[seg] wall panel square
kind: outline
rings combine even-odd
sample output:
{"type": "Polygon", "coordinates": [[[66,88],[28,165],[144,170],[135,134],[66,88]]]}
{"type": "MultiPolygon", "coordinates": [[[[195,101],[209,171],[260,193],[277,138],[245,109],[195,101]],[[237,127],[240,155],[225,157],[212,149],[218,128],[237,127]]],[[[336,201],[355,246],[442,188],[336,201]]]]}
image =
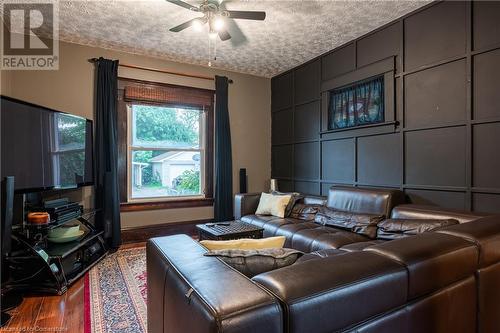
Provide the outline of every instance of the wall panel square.
{"type": "Polygon", "coordinates": [[[474,48],[475,50],[500,43],[500,2],[496,1],[473,1],[473,34],[474,48]]]}
{"type": "Polygon", "coordinates": [[[295,141],[317,140],[319,136],[320,127],[320,101],[310,103],[301,105],[295,108],[294,119],[294,131],[295,141]]]}
{"type": "Polygon", "coordinates": [[[401,151],[399,134],[384,135],[364,137],[359,137],[358,142],[357,156],[358,164],[358,182],[371,185],[394,185],[398,186],[401,182],[401,151]]]}
{"type": "Polygon", "coordinates": [[[466,185],[465,181],[466,177],[465,171],[466,167],[466,130],[464,126],[455,127],[407,132],[405,136],[405,178],[406,184],[419,185],[442,186],[453,186],[460,187],[466,185]]]}
{"type": "MultiPolygon", "coordinates": [[[[376,32],[364,38],[360,39],[357,43],[357,63],[358,67],[364,66],[371,63],[393,56],[400,56],[400,47],[401,31],[399,22],[395,24],[376,32]]],[[[398,73],[400,70],[399,65],[399,61],[397,61],[397,65],[398,73]]]]}
{"type": "Polygon", "coordinates": [[[355,69],[355,65],[356,58],[355,53],[355,47],[354,42],[350,44],[324,56],[322,59],[322,79],[323,81],[331,79],[342,74],[346,73],[355,69]]]}
{"type": "Polygon", "coordinates": [[[302,143],[294,145],[294,175],[295,179],[308,179],[315,180],[319,178],[319,143],[302,143]]]}
{"type": "Polygon", "coordinates": [[[320,93],[320,59],[298,68],[294,71],[295,75],[294,83],[295,97],[294,103],[297,104],[304,103],[310,101],[314,99],[319,99],[320,93]]]}
{"type": "Polygon", "coordinates": [[[272,144],[278,144],[293,143],[293,113],[292,109],[281,110],[283,111],[272,112],[272,144]]]}
{"type": "Polygon", "coordinates": [[[289,180],[286,180],[278,179],[278,187],[279,191],[286,192],[291,192],[295,191],[294,186],[294,182],[289,180]]]}
{"type": "Polygon", "coordinates": [[[432,205],[439,206],[447,208],[465,210],[466,208],[466,196],[464,192],[440,191],[428,190],[424,190],[406,189],[405,192],[411,200],[411,203],[417,204],[428,205],[432,205]]]}
{"type": "Polygon", "coordinates": [[[495,214],[500,214],[500,194],[477,193],[473,193],[472,198],[472,207],[474,211],[495,214]]]}
{"type": "Polygon", "coordinates": [[[350,183],[354,182],[355,172],[355,143],[354,139],[341,139],[343,140],[323,141],[322,144],[322,179],[334,182],[346,183],[350,183]]]}
{"type": "Polygon", "coordinates": [[[320,193],[319,183],[315,182],[310,182],[296,181],[295,184],[295,191],[300,193],[312,195],[319,195],[320,193]]]}
{"type": "Polygon", "coordinates": [[[405,19],[405,70],[413,69],[458,55],[464,54],[466,50],[466,7],[467,3],[464,1],[452,1],[448,2],[443,2],[413,15],[405,19]]]}
{"type": "Polygon", "coordinates": [[[430,126],[453,122],[465,121],[466,117],[466,60],[457,61],[412,74],[405,77],[405,125],[410,128],[430,126]]]}
{"type": "Polygon", "coordinates": [[[272,102],[272,110],[277,110],[291,107],[293,103],[293,74],[294,73],[290,72],[277,77],[272,79],[271,84],[272,92],[271,90],[272,102]]]}
{"type": "Polygon", "coordinates": [[[475,125],[473,128],[473,186],[483,188],[500,188],[500,123],[490,123],[488,124],[475,125]]]}
{"type": "Polygon", "coordinates": [[[474,105],[473,112],[475,119],[484,119],[496,117],[500,117],[500,104],[499,99],[500,93],[499,89],[500,85],[500,50],[497,50],[481,54],[475,56],[473,60],[474,67],[473,96],[474,105]]]}
{"type": "Polygon", "coordinates": [[[272,178],[291,178],[293,175],[293,145],[286,145],[282,146],[272,146],[272,178]]]}

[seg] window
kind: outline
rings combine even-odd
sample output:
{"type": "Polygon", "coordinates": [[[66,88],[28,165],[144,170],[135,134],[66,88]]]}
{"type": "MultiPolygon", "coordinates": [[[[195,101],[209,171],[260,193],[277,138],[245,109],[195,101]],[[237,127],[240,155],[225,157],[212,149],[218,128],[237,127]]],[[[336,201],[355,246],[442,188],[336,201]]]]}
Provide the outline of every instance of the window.
{"type": "Polygon", "coordinates": [[[85,119],[67,114],[59,113],[54,113],[52,120],[51,142],[52,162],[52,169],[53,183],[62,188],[69,187],[73,187],[83,182],[85,171],[85,142],[87,126],[87,122],[85,119]]]}
{"type": "Polygon", "coordinates": [[[341,88],[330,91],[330,96],[328,118],[328,129],[331,130],[379,123],[384,121],[384,77],[380,76],[373,79],[363,81],[341,88]]]}
{"type": "Polygon", "coordinates": [[[129,164],[128,195],[129,201],[147,198],[151,199],[175,197],[198,197],[203,196],[205,175],[204,171],[205,155],[204,128],[205,116],[203,110],[194,108],[188,108],[157,106],[133,103],[129,107],[129,131],[128,158],[129,164]]]}
{"type": "Polygon", "coordinates": [[[162,208],[207,205],[212,204],[213,150],[213,91],[194,88],[125,79],[119,79],[119,110],[118,114],[119,130],[119,165],[126,168],[119,168],[119,177],[121,181],[120,194],[123,210],[130,210],[162,208]]]}

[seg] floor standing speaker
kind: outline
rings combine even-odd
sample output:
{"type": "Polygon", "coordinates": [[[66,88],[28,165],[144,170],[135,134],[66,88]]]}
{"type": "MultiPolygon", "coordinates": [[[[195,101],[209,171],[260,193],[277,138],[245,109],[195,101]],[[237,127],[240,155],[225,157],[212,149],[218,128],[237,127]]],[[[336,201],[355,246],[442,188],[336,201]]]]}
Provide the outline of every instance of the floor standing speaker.
{"type": "MultiPolygon", "coordinates": [[[[0,269],[1,273],[1,279],[2,285],[8,278],[9,274],[6,263],[6,256],[11,252],[11,240],[13,216],[14,192],[14,177],[5,177],[1,183],[1,265],[0,269]]],[[[10,293],[6,295],[2,289],[0,302],[1,308],[0,328],[10,321],[10,315],[4,311],[6,311],[19,305],[22,301],[22,297],[19,295],[10,293]]]]}
{"type": "Polygon", "coordinates": [[[242,193],[247,193],[247,179],[246,168],[242,168],[241,167],[239,176],[240,188],[239,192],[242,193]]]}
{"type": "Polygon", "coordinates": [[[14,177],[10,176],[11,177],[5,177],[2,181],[1,204],[1,244],[1,250],[2,258],[10,252],[11,248],[11,238],[13,215],[14,191],[14,177]]]}

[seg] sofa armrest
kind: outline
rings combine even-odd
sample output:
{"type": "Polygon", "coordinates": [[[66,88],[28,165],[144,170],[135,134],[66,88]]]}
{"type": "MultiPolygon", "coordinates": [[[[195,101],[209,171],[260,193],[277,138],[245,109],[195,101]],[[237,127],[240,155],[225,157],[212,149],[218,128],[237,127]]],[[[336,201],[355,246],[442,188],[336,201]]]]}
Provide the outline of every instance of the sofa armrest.
{"type": "Polygon", "coordinates": [[[240,219],[244,216],[254,214],[257,209],[260,199],[261,193],[239,193],[235,195],[234,204],[234,211],[235,219],[240,219]]]}
{"type": "Polygon", "coordinates": [[[254,283],[244,275],[233,269],[215,257],[204,256],[206,249],[186,234],[150,239],[147,244],[148,329],[148,333],[173,333],[177,332],[210,333],[224,332],[253,333],[262,332],[283,333],[282,311],[278,300],[265,290],[254,283]]]}

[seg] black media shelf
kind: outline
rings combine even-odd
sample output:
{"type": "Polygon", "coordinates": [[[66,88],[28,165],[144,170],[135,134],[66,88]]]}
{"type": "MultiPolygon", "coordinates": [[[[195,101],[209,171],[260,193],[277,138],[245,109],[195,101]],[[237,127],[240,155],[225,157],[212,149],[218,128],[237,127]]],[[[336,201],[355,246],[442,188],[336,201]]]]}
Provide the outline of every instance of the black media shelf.
{"type": "Polygon", "coordinates": [[[9,280],[2,286],[2,290],[35,293],[63,294],[71,284],[81,277],[107,254],[107,248],[103,237],[104,231],[97,230],[94,221],[97,211],[85,211],[78,219],[69,220],[62,225],[71,221],[80,223],[80,228],[86,232],[81,239],[66,243],[50,243],[45,240],[35,243],[26,237],[20,229],[13,233],[12,238],[15,244],[14,249],[6,259],[11,275],[9,280]]]}

